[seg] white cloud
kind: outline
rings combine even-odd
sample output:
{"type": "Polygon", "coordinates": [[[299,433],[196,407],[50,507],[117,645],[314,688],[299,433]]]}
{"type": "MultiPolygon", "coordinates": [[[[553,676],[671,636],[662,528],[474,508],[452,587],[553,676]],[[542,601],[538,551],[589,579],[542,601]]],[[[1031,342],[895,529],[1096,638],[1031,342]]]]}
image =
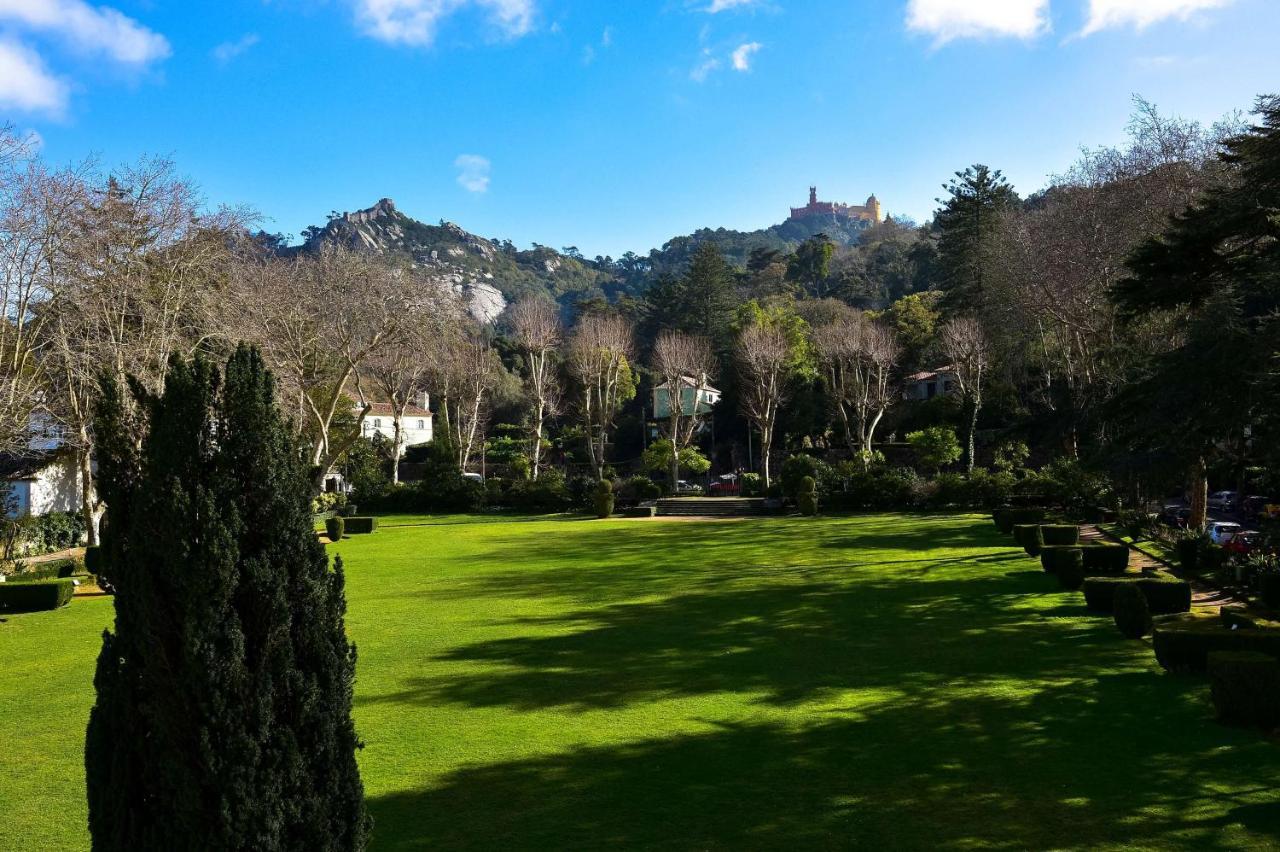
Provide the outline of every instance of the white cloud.
{"type": "Polygon", "coordinates": [[[1089,35],[1108,28],[1130,25],[1139,30],[1169,18],[1185,20],[1197,12],[1229,5],[1234,0],[1089,0],[1087,22],[1081,35],[1089,35]]]}
{"type": "Polygon", "coordinates": [[[607,48],[611,46],[613,42],[613,37],[614,31],[612,26],[606,26],[603,31],[601,38],[601,46],[607,48]]]}
{"type": "Polygon", "coordinates": [[[732,65],[735,70],[741,72],[746,72],[750,70],[751,66],[752,56],[761,49],[762,45],[757,42],[751,42],[740,45],[732,53],[732,65]]]}
{"type": "Polygon", "coordinates": [[[716,14],[724,11],[756,5],[759,0],[713,0],[705,10],[708,14],[716,14]]]}
{"type": "Polygon", "coordinates": [[[479,10],[506,38],[519,38],[532,30],[535,10],[535,0],[355,0],[357,18],[365,33],[385,42],[412,45],[430,45],[434,40],[440,23],[446,18],[469,7],[479,10]]]}
{"type": "Polygon", "coordinates": [[[222,43],[215,47],[211,54],[219,64],[226,64],[246,52],[258,43],[260,39],[256,33],[249,33],[236,40],[222,43]]]}
{"type": "Polygon", "coordinates": [[[935,44],[941,45],[958,38],[1007,37],[1031,39],[1047,31],[1050,25],[1048,15],[1049,0],[910,0],[907,10],[907,28],[913,31],[925,33],[935,37],[935,44]]]}
{"type": "Polygon", "coordinates": [[[722,63],[716,58],[708,54],[704,54],[704,59],[691,70],[690,77],[693,81],[700,83],[705,82],[709,75],[720,68],[722,63]]]}
{"type": "Polygon", "coordinates": [[[65,110],[69,93],[68,85],[48,72],[39,56],[35,52],[12,40],[2,40],[0,44],[0,108],[26,112],[39,112],[59,115],[65,110]]]}
{"type": "Polygon", "coordinates": [[[143,65],[168,57],[172,51],[166,39],[115,9],[103,6],[95,7],[81,0],[0,0],[0,21],[9,21],[34,31],[47,32],[67,40],[82,49],[103,54],[122,64],[143,65]]]}
{"type": "Polygon", "coordinates": [[[471,154],[464,154],[457,157],[454,164],[459,171],[457,178],[458,184],[468,191],[475,193],[486,193],[490,183],[491,162],[483,156],[471,154]]]}

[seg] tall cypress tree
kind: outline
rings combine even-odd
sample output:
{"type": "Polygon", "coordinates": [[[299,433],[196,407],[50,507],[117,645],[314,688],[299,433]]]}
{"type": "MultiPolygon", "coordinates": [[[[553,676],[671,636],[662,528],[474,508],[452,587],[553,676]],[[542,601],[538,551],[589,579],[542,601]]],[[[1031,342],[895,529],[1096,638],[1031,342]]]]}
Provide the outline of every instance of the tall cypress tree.
{"type": "Polygon", "coordinates": [[[106,632],[95,678],[98,700],[90,715],[86,747],[90,829],[95,849],[349,850],[364,847],[370,826],[355,758],[359,744],[350,715],[356,651],[346,638],[344,581],[340,559],[332,569],[311,527],[307,465],[275,408],[273,382],[256,351],[241,346],[227,364],[225,381],[208,362],[172,359],[162,396],[108,387],[97,415],[103,495],[109,503],[109,557],[116,589],[115,630],[106,632]]]}

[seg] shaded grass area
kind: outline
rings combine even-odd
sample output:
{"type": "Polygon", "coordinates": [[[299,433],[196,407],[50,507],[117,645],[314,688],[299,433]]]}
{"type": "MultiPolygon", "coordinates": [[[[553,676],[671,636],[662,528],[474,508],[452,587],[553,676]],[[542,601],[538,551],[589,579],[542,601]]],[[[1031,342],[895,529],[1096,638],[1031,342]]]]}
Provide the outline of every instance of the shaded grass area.
{"type": "MultiPolygon", "coordinates": [[[[1280,826],[1280,751],[1257,734],[1213,723],[1204,681],[1165,675],[1155,664],[1148,644],[1127,642],[979,517],[915,515],[707,522],[384,518],[378,532],[336,545],[348,565],[349,628],[360,649],[355,718],[367,746],[360,758],[375,824],[375,849],[809,848],[958,849],[1273,849],[1280,826]]],[[[0,751],[0,847],[84,848],[80,747],[99,632],[110,617],[109,603],[77,601],[70,610],[12,618],[0,626],[0,655],[36,658],[0,671],[0,743],[20,742],[19,752],[0,751]]]]}

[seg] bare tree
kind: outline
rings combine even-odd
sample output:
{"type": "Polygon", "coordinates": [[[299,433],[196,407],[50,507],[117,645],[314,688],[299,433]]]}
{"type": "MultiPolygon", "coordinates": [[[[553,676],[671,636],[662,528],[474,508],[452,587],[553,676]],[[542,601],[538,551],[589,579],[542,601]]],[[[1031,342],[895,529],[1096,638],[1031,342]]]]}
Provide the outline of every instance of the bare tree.
{"type": "Polygon", "coordinates": [[[375,256],[336,246],[324,246],[320,251],[286,260],[269,257],[252,257],[239,267],[236,284],[227,303],[226,327],[229,335],[247,337],[260,345],[296,404],[299,426],[310,441],[317,488],[333,465],[362,434],[362,423],[370,408],[362,380],[372,358],[400,344],[423,298],[412,277],[375,256]],[[348,422],[344,407],[353,397],[358,404],[355,422],[348,422]]]}
{"type": "Polygon", "coordinates": [[[653,368],[667,389],[668,412],[667,421],[667,434],[672,443],[672,455],[669,472],[673,493],[679,478],[679,453],[689,446],[710,409],[703,410],[701,394],[716,366],[710,343],[706,338],[677,331],[663,331],[655,341],[653,353],[653,368]],[[690,393],[689,406],[686,410],[684,395],[686,387],[690,393]]]}
{"type": "Polygon", "coordinates": [[[785,331],[773,324],[753,324],[745,327],[739,335],[736,352],[741,388],[741,408],[760,437],[761,473],[766,488],[771,483],[770,456],[778,411],[787,398],[788,366],[791,356],[791,349],[785,331]]]}
{"type": "Polygon", "coordinates": [[[950,360],[967,410],[968,420],[966,459],[966,468],[970,473],[975,468],[975,439],[978,415],[983,403],[983,382],[989,366],[990,354],[989,342],[981,324],[974,317],[959,317],[948,321],[941,328],[940,336],[942,345],[950,360]]]}
{"type": "Polygon", "coordinates": [[[841,422],[846,443],[851,453],[862,458],[864,465],[869,464],[875,431],[895,397],[891,378],[902,351],[892,331],[859,311],[850,311],[847,315],[816,329],[813,336],[815,348],[825,375],[832,406],[841,422]]]}
{"type": "Polygon", "coordinates": [[[560,396],[558,383],[552,359],[562,340],[562,328],[556,307],[546,300],[528,297],[518,302],[510,309],[509,318],[516,343],[525,354],[528,361],[525,382],[531,405],[530,441],[531,475],[534,480],[538,480],[544,441],[544,423],[546,418],[557,413],[560,396]]]}
{"type": "Polygon", "coordinates": [[[459,468],[465,471],[478,440],[483,440],[486,410],[485,404],[501,374],[503,367],[489,339],[477,329],[452,338],[447,369],[452,373],[450,384],[454,401],[452,424],[452,442],[456,450],[459,468]]]}
{"type": "Polygon", "coordinates": [[[591,314],[581,319],[569,338],[566,366],[578,385],[579,406],[586,434],[586,442],[593,473],[597,478],[602,476],[605,463],[608,436],[620,405],[634,393],[634,381],[630,371],[630,359],[633,349],[633,336],[631,327],[627,321],[618,316],[591,314]]]}

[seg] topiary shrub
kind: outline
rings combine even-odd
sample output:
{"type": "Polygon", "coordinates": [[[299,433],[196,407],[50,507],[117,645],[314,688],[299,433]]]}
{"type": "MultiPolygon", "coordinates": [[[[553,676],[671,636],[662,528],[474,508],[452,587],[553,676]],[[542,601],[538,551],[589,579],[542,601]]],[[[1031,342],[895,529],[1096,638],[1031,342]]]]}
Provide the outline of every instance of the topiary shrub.
{"type": "Polygon", "coordinates": [[[339,516],[327,518],[325,524],[327,536],[331,542],[338,542],[344,537],[345,529],[345,519],[339,516]]]}
{"type": "Polygon", "coordinates": [[[105,553],[99,545],[86,547],[84,557],[84,562],[87,573],[94,575],[101,575],[105,566],[105,553]]]}
{"type": "Polygon", "coordinates": [[[1128,583],[1117,586],[1113,599],[1113,615],[1116,626],[1122,635],[1131,639],[1140,639],[1152,630],[1152,619],[1146,597],[1136,583],[1128,583]]]}
{"type": "Polygon", "coordinates": [[[70,578],[23,581],[11,581],[0,584],[0,612],[30,612],[52,610],[66,605],[74,596],[74,583],[70,578]]]}
{"type": "Polygon", "coordinates": [[[1108,542],[1096,542],[1082,547],[1083,561],[1085,574],[1090,576],[1099,575],[1117,575],[1122,574],[1127,570],[1129,558],[1129,548],[1125,544],[1108,542]]]}
{"type": "Polygon", "coordinates": [[[1280,629],[1231,629],[1223,626],[1219,619],[1182,616],[1155,620],[1153,631],[1153,645],[1157,659],[1162,667],[1171,672],[1204,673],[1207,668],[1209,654],[1218,651],[1252,651],[1266,654],[1273,658],[1280,658],[1280,629]]]}
{"type": "Polygon", "coordinates": [[[1047,512],[1042,508],[1036,507],[1021,506],[1009,509],[1005,516],[1008,531],[1012,532],[1015,525],[1029,524],[1042,525],[1047,512]]]}
{"type": "Polygon", "coordinates": [[[1062,588],[1072,591],[1079,590],[1085,578],[1082,553],[1079,547],[1058,545],[1056,549],[1055,560],[1055,572],[1062,588]]]}
{"type": "Polygon", "coordinates": [[[345,534],[350,535],[371,534],[377,530],[377,519],[373,517],[349,517],[344,519],[345,530],[345,534]]]}
{"type": "Polygon", "coordinates": [[[1043,545],[1065,546],[1076,545],[1079,541],[1079,527],[1074,525],[1040,525],[1040,535],[1043,545]]]}
{"type": "Polygon", "coordinates": [[[1027,554],[1032,557],[1038,557],[1043,546],[1043,542],[1040,537],[1040,524],[1015,524],[1013,530],[1015,541],[1022,546],[1027,554]]]}
{"type": "Polygon", "coordinates": [[[1197,571],[1198,565],[1199,541],[1195,538],[1182,538],[1176,542],[1175,547],[1180,566],[1184,573],[1191,575],[1197,571]]]}
{"type": "Polygon", "coordinates": [[[602,479],[597,482],[593,488],[592,495],[592,503],[597,518],[606,519],[613,514],[615,499],[612,484],[607,480],[602,479]]]}
{"type": "Polygon", "coordinates": [[[1012,530],[1013,521],[1012,516],[1013,508],[1004,504],[993,511],[992,516],[993,521],[998,531],[1005,534],[1009,534],[1012,530]]]}
{"type": "Polygon", "coordinates": [[[818,507],[816,480],[811,476],[805,476],[801,480],[796,496],[797,504],[802,514],[809,516],[816,516],[818,507]]]}
{"type": "Polygon", "coordinates": [[[751,472],[743,474],[741,478],[741,496],[746,497],[757,497],[761,496],[763,489],[761,476],[757,473],[751,472]]]}
{"type": "Polygon", "coordinates": [[[656,508],[651,505],[646,507],[632,507],[625,510],[623,516],[629,518],[651,518],[656,516],[656,508]]]}
{"type": "Polygon", "coordinates": [[[1280,660],[1264,653],[1253,651],[1214,651],[1207,655],[1207,671],[1211,684],[1211,696],[1220,722],[1261,727],[1270,731],[1280,724],[1280,660]]]}
{"type": "Polygon", "coordinates": [[[1136,584],[1146,598],[1150,612],[1154,615],[1162,615],[1189,612],[1191,605],[1191,589],[1188,582],[1174,578],[1161,576],[1126,575],[1119,577],[1102,576],[1085,578],[1081,587],[1089,609],[1105,613],[1112,613],[1116,589],[1125,584],[1136,584]]]}
{"type": "Polygon", "coordinates": [[[1045,573],[1055,573],[1057,565],[1056,561],[1058,546],[1046,546],[1041,548],[1039,557],[1043,569],[1045,573]]]}
{"type": "Polygon", "coordinates": [[[72,577],[82,567],[80,561],[74,558],[66,558],[37,564],[12,576],[10,581],[24,582],[72,577]]]}

